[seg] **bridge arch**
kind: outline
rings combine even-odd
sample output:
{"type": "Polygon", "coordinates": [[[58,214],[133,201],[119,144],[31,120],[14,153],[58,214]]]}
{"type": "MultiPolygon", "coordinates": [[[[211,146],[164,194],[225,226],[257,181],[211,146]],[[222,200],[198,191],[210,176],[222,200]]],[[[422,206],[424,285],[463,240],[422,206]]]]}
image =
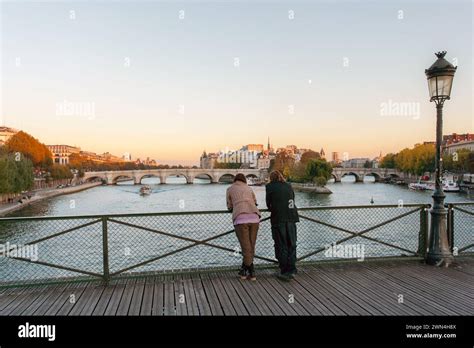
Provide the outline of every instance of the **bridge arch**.
{"type": "MultiPolygon", "coordinates": [[[[174,173],[165,173],[162,175],[163,181],[160,183],[164,184],[167,183],[167,179],[170,177],[184,177],[185,180],[187,184],[192,184],[194,178],[190,178],[188,175],[184,174],[181,172],[178,172],[174,173]]],[[[161,179],[160,180],[161,182],[161,179]]]]}
{"type": "Polygon", "coordinates": [[[210,173],[202,172],[203,173],[199,173],[193,176],[195,177],[191,178],[193,179],[193,183],[194,181],[198,176],[202,177],[206,176],[205,177],[210,180],[210,184],[211,183],[215,182],[215,179],[210,173]]]}
{"type": "Polygon", "coordinates": [[[360,179],[361,181],[360,175],[353,171],[348,171],[350,172],[346,172],[341,175],[341,179],[346,176],[354,176],[355,178],[355,182],[360,182],[360,179]]]}
{"type": "Polygon", "coordinates": [[[99,180],[103,182],[101,183],[106,183],[107,181],[105,177],[99,175],[95,176],[91,176],[84,179],[85,182],[89,183],[95,181],[97,181],[98,178],[99,180]]]}
{"type": "Polygon", "coordinates": [[[382,176],[378,173],[374,172],[368,172],[364,175],[367,176],[373,176],[375,180],[375,182],[380,182],[382,180],[382,176]]]}
{"type": "Polygon", "coordinates": [[[119,180],[124,179],[129,179],[125,181],[132,181],[135,183],[136,178],[132,175],[124,174],[120,174],[113,177],[110,184],[114,184],[113,185],[117,184],[119,180]]]}
{"type": "Polygon", "coordinates": [[[141,176],[137,176],[136,181],[137,184],[142,184],[142,180],[148,178],[156,178],[160,179],[160,185],[161,183],[162,178],[160,174],[145,174],[141,176]]]}
{"type": "Polygon", "coordinates": [[[223,182],[222,179],[225,178],[231,179],[233,182],[233,180],[235,176],[234,174],[230,173],[223,173],[218,176],[217,182],[223,182]]]}

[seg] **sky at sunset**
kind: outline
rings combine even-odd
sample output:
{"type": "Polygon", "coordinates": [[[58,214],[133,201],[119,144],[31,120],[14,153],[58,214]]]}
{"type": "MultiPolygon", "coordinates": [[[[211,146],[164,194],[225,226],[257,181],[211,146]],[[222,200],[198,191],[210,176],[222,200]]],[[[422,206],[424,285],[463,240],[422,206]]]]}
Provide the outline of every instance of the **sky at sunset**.
{"type": "Polygon", "coordinates": [[[425,71],[436,59],[434,52],[446,49],[448,59],[458,67],[453,86],[452,99],[445,104],[444,134],[474,132],[473,103],[473,3],[469,1],[267,1],[191,1],[173,2],[143,1],[92,1],[1,2],[1,75],[0,124],[24,130],[48,144],[68,144],[99,153],[107,151],[119,156],[128,151],[135,158],[151,157],[162,163],[197,164],[203,149],[211,152],[226,148],[237,149],[248,143],[266,143],[269,135],[275,148],[292,143],[302,148],[324,149],[329,156],[332,151],[347,152],[350,157],[374,157],[380,153],[395,152],[423,141],[435,139],[435,105],[429,101],[425,71]]]}

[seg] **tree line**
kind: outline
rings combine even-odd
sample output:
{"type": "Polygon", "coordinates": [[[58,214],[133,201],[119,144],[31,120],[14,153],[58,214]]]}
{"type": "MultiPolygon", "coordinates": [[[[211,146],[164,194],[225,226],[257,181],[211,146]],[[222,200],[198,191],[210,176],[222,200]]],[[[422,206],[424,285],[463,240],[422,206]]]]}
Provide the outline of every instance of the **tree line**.
{"type": "MultiPolygon", "coordinates": [[[[422,145],[417,145],[411,149],[406,148],[397,153],[390,153],[383,157],[380,164],[380,167],[397,169],[406,173],[409,173],[417,175],[422,175],[427,172],[435,172],[435,163],[436,149],[434,145],[430,144],[424,144],[422,145]]],[[[456,173],[474,173],[474,152],[470,151],[467,149],[461,149],[451,154],[444,153],[442,157],[442,166],[444,170],[456,173]]]]}
{"type": "Polygon", "coordinates": [[[319,153],[311,150],[302,154],[300,160],[297,162],[294,156],[284,151],[277,154],[275,159],[271,160],[270,166],[270,170],[279,170],[289,182],[304,183],[312,182],[319,186],[324,186],[331,177],[332,175],[332,168],[331,164],[321,157],[319,153]]]}

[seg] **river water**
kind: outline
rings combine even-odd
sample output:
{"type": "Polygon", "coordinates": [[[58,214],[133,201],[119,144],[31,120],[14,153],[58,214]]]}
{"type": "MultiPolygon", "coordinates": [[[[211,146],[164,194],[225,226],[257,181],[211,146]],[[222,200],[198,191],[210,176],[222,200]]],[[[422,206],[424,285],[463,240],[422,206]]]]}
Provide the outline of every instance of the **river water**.
{"type": "MultiPolygon", "coordinates": [[[[92,215],[126,213],[149,213],[182,211],[225,210],[225,191],[229,185],[223,184],[209,184],[208,180],[198,179],[191,185],[186,185],[184,178],[173,178],[168,178],[167,184],[159,185],[159,179],[153,178],[143,179],[143,183],[152,186],[152,193],[147,196],[139,195],[139,185],[133,185],[133,181],[125,181],[117,185],[107,186],[100,186],[76,193],[57,197],[26,207],[11,214],[10,216],[53,216],[76,215],[92,215]]],[[[353,177],[344,177],[341,183],[329,183],[327,187],[334,193],[327,195],[296,192],[296,203],[298,207],[356,205],[370,205],[372,201],[375,205],[384,204],[432,203],[431,191],[412,191],[405,187],[367,181],[363,183],[355,183],[353,177]]],[[[469,196],[465,194],[447,193],[446,202],[474,201],[474,195],[469,196]]],[[[253,186],[260,208],[265,208],[265,186],[253,186]]]]}

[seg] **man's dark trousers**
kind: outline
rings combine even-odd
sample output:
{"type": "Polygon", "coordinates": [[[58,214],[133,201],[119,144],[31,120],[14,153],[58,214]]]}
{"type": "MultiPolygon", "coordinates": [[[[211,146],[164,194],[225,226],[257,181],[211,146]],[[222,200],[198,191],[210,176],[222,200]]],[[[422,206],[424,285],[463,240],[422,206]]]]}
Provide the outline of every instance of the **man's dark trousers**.
{"type": "Polygon", "coordinates": [[[279,266],[282,274],[292,274],[296,273],[296,252],[297,230],[295,222],[282,222],[272,226],[272,236],[274,241],[275,253],[276,257],[279,262],[279,266]]]}

